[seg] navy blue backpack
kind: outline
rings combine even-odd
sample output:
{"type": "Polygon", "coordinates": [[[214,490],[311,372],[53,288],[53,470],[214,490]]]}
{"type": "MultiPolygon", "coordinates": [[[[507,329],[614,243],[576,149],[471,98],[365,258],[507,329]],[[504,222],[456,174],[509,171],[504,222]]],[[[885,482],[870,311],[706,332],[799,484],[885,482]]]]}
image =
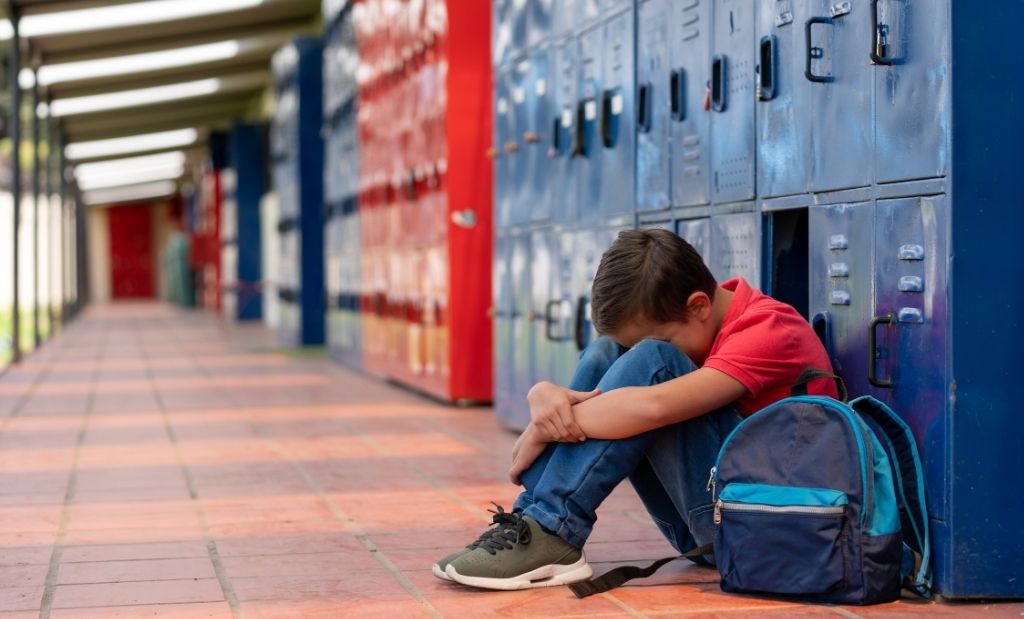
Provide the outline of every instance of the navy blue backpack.
{"type": "MultiPolygon", "coordinates": [[[[793,395],[747,417],[725,440],[711,476],[716,532],[713,549],[723,591],[783,596],[802,600],[846,604],[874,604],[898,599],[902,584],[927,598],[931,584],[928,526],[921,465],[913,435],[907,425],[885,404],[868,396],[846,403],[830,398],[805,395],[808,380],[830,375],[812,369],[801,376],[793,395]]],[[[591,581],[569,585],[579,598],[610,589],[632,578],[648,576],[664,564],[679,557],[667,557],[646,568],[623,566],[591,581]]],[[[689,558],[711,552],[710,544],[682,555],[689,558]]]]}

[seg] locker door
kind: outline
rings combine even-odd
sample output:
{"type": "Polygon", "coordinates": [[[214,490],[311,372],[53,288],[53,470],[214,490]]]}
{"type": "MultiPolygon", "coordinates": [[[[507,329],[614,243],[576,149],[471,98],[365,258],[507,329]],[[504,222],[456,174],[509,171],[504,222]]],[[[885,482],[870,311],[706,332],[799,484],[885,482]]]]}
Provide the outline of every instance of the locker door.
{"type": "Polygon", "coordinates": [[[873,70],[866,52],[866,43],[872,40],[870,0],[844,0],[827,3],[814,2],[817,13],[804,23],[810,38],[805,37],[805,64],[809,65],[806,78],[811,81],[812,129],[812,191],[826,191],[870,185],[873,156],[873,117],[872,110],[873,70]]]}
{"type": "Polygon", "coordinates": [[[948,1],[890,0],[878,3],[878,11],[874,23],[876,43],[884,46],[883,52],[874,68],[876,125],[875,130],[875,177],[878,182],[887,182],[944,176],[948,171],[949,83],[950,34],[948,1]]]}
{"type": "Polygon", "coordinates": [[[515,148],[515,125],[511,95],[511,79],[508,70],[495,74],[495,140],[491,152],[494,162],[494,185],[495,225],[499,227],[507,227],[512,220],[514,167],[515,160],[505,150],[515,148]]]}
{"type": "Polygon", "coordinates": [[[711,220],[711,242],[710,251],[711,259],[707,263],[716,279],[721,282],[736,276],[743,276],[753,288],[760,288],[761,259],[761,214],[757,212],[720,215],[712,215],[711,220]]]}
{"type": "Polygon", "coordinates": [[[606,22],[605,31],[603,73],[603,88],[599,96],[599,113],[600,121],[597,150],[601,151],[600,188],[601,214],[604,219],[623,216],[632,217],[634,210],[634,195],[636,114],[634,102],[635,76],[635,62],[634,43],[635,36],[634,13],[632,9],[617,15],[606,22]]]}
{"type": "Polygon", "coordinates": [[[528,233],[516,232],[509,238],[511,243],[509,264],[512,296],[511,319],[512,368],[511,377],[511,416],[506,420],[518,428],[525,428],[529,421],[529,411],[526,402],[526,395],[532,385],[532,350],[534,325],[530,315],[530,262],[531,258],[530,237],[528,233]]]}
{"type": "Polygon", "coordinates": [[[578,187],[578,221],[592,223],[600,219],[601,189],[601,171],[602,146],[600,142],[599,111],[603,91],[602,76],[602,54],[604,47],[604,28],[597,26],[581,34],[579,38],[579,74],[578,101],[576,111],[576,133],[573,149],[577,161],[578,187]]]}
{"type": "Polygon", "coordinates": [[[585,26],[603,16],[602,11],[602,0],[571,0],[571,3],[575,4],[574,11],[576,16],[575,21],[577,26],[585,26]]]}
{"type": "Polygon", "coordinates": [[[515,62],[512,69],[509,96],[512,112],[514,132],[506,137],[503,156],[509,163],[511,174],[506,190],[511,195],[510,223],[515,224],[524,223],[530,220],[535,188],[528,176],[528,154],[523,137],[530,131],[529,124],[531,117],[527,93],[530,89],[530,82],[532,61],[529,57],[515,62]]]}
{"type": "Polygon", "coordinates": [[[492,64],[496,67],[507,62],[512,53],[513,21],[511,15],[513,0],[492,0],[492,64]]]}
{"type": "Polygon", "coordinates": [[[637,210],[641,212],[661,210],[670,207],[669,187],[670,163],[670,78],[668,40],[669,26],[669,0],[644,0],[639,6],[638,16],[636,122],[637,130],[636,193],[637,210]]]}
{"type": "Polygon", "coordinates": [[[810,281],[809,308],[812,325],[829,350],[834,371],[843,378],[851,395],[872,392],[867,380],[868,327],[873,311],[873,207],[868,201],[859,203],[813,206],[809,209],[810,259],[809,277],[810,281]]]}
{"type": "Polygon", "coordinates": [[[512,312],[511,273],[509,267],[509,237],[499,230],[494,239],[494,259],[492,269],[492,287],[493,297],[492,306],[494,343],[493,355],[495,401],[495,411],[499,417],[504,418],[510,413],[511,395],[513,386],[512,355],[514,344],[512,337],[512,312]]]}
{"type": "MultiPolygon", "coordinates": [[[[555,360],[554,355],[558,341],[553,338],[552,327],[548,323],[548,303],[554,296],[553,291],[557,288],[558,254],[559,249],[557,232],[550,228],[535,229],[531,234],[529,314],[532,325],[532,355],[533,359],[531,385],[541,380],[550,380],[555,360]]],[[[558,307],[555,311],[557,317],[558,307]]]]}
{"type": "Polygon", "coordinates": [[[579,353],[574,340],[575,300],[573,286],[573,271],[576,260],[575,233],[566,231],[556,232],[557,253],[556,257],[557,271],[552,280],[554,284],[551,299],[546,310],[550,338],[553,342],[552,364],[550,368],[551,376],[549,380],[559,385],[568,386],[574,373],[579,353]]]}
{"type": "Polygon", "coordinates": [[[556,222],[569,223],[577,217],[579,196],[577,176],[580,162],[573,153],[577,122],[576,108],[578,100],[578,84],[577,41],[571,38],[559,42],[553,49],[553,74],[555,95],[548,124],[550,137],[549,180],[548,192],[552,201],[552,216],[556,222]]]}
{"type": "Polygon", "coordinates": [[[705,263],[709,265],[711,260],[710,249],[710,233],[711,227],[709,218],[698,218],[700,219],[680,220],[676,222],[676,234],[692,245],[697,252],[701,255],[705,263]]]}
{"type": "Polygon", "coordinates": [[[569,35],[571,36],[577,25],[577,21],[580,17],[581,5],[584,0],[554,0],[552,23],[552,34],[557,37],[569,35]]]}
{"type": "Polygon", "coordinates": [[[552,33],[552,28],[554,24],[555,10],[556,0],[529,0],[529,11],[527,44],[529,48],[534,48],[542,44],[552,33]]]}
{"type": "Polygon", "coordinates": [[[508,17],[511,23],[511,50],[514,55],[523,51],[527,48],[530,11],[528,4],[530,0],[510,0],[510,13],[508,17]]]}
{"type": "Polygon", "coordinates": [[[527,200],[524,206],[528,212],[529,220],[534,222],[547,221],[552,218],[554,193],[549,188],[551,163],[550,150],[553,112],[551,102],[553,98],[550,75],[550,50],[545,48],[537,51],[531,56],[530,72],[525,83],[528,113],[527,124],[521,133],[521,140],[525,172],[524,184],[529,186],[527,200]]]}
{"type": "Polygon", "coordinates": [[[743,201],[754,198],[755,168],[755,127],[753,86],[755,77],[754,4],[748,0],[720,0],[715,7],[710,83],[711,133],[714,146],[711,151],[712,161],[712,201],[719,203],[743,201]]]}
{"type": "Polygon", "coordinates": [[[877,326],[877,360],[873,368],[877,383],[891,386],[883,390],[888,403],[912,428],[921,448],[926,477],[932,481],[926,487],[933,517],[945,519],[945,483],[939,483],[947,474],[945,415],[950,396],[949,379],[949,326],[947,300],[947,270],[949,250],[946,228],[948,209],[946,196],[924,197],[877,201],[875,221],[875,321],[887,316],[877,326]]]}
{"type": "Polygon", "coordinates": [[[574,234],[572,287],[575,297],[573,328],[573,338],[577,355],[598,335],[592,326],[590,297],[593,280],[603,254],[610,246],[617,236],[618,232],[625,228],[579,230],[574,234]]]}
{"type": "Polygon", "coordinates": [[[789,0],[759,0],[757,40],[757,61],[755,95],[757,100],[757,194],[762,197],[784,196],[805,192],[809,186],[809,171],[811,142],[810,127],[806,114],[810,107],[810,85],[804,75],[804,31],[801,27],[811,15],[807,2],[789,0]]]}
{"type": "Polygon", "coordinates": [[[712,5],[711,0],[672,0],[670,4],[672,13],[669,20],[671,29],[670,44],[670,102],[672,108],[671,199],[674,206],[693,206],[709,203],[710,124],[709,109],[705,107],[705,97],[710,79],[710,57],[712,5]]]}

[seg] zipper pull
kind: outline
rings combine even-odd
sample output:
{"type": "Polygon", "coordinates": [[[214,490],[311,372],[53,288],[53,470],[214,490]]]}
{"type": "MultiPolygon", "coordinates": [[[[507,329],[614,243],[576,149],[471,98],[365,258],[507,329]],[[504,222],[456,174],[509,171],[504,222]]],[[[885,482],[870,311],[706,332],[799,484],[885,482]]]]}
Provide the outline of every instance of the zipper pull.
{"type": "Polygon", "coordinates": [[[724,502],[720,499],[714,503],[713,520],[714,525],[720,525],[722,520],[721,511],[724,502]]]}
{"type": "Polygon", "coordinates": [[[716,471],[716,467],[711,467],[710,472],[709,479],[706,488],[707,492],[713,492],[715,484],[715,480],[714,479],[716,471]]]}

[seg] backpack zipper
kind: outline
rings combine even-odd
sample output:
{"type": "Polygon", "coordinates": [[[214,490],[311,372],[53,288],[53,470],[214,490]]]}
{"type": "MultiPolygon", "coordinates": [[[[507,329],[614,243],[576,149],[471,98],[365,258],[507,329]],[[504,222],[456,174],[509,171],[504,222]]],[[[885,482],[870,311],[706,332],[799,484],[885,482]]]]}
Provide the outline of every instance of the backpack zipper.
{"type": "Polygon", "coordinates": [[[737,502],[727,502],[720,499],[715,502],[713,521],[716,525],[721,524],[722,517],[721,513],[724,508],[732,511],[762,513],[783,513],[837,516],[845,513],[846,506],[801,506],[797,505],[781,506],[758,504],[749,504],[737,502]]]}

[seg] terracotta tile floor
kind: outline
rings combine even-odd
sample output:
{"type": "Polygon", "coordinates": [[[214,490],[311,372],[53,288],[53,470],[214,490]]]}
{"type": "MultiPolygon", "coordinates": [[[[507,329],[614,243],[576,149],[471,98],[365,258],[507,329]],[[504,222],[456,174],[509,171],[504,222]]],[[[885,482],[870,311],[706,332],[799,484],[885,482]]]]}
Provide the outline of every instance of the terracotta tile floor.
{"type": "MultiPolygon", "coordinates": [[[[428,569],[435,559],[473,539],[488,521],[490,500],[510,505],[516,490],[504,480],[513,435],[497,426],[489,409],[451,409],[343,370],[324,359],[291,357],[276,351],[272,334],[257,326],[229,327],[210,315],[149,304],[95,307],[24,363],[0,376],[0,618],[217,617],[599,617],[884,616],[975,614],[1021,617],[1024,604],[966,605],[923,603],[913,600],[868,609],[802,605],[721,594],[714,571],[687,565],[669,565],[655,578],[581,601],[564,588],[501,593],[470,590],[435,580],[428,569]]],[[[599,572],[623,561],[642,561],[671,554],[630,489],[623,486],[605,505],[587,553],[599,572]]]]}

